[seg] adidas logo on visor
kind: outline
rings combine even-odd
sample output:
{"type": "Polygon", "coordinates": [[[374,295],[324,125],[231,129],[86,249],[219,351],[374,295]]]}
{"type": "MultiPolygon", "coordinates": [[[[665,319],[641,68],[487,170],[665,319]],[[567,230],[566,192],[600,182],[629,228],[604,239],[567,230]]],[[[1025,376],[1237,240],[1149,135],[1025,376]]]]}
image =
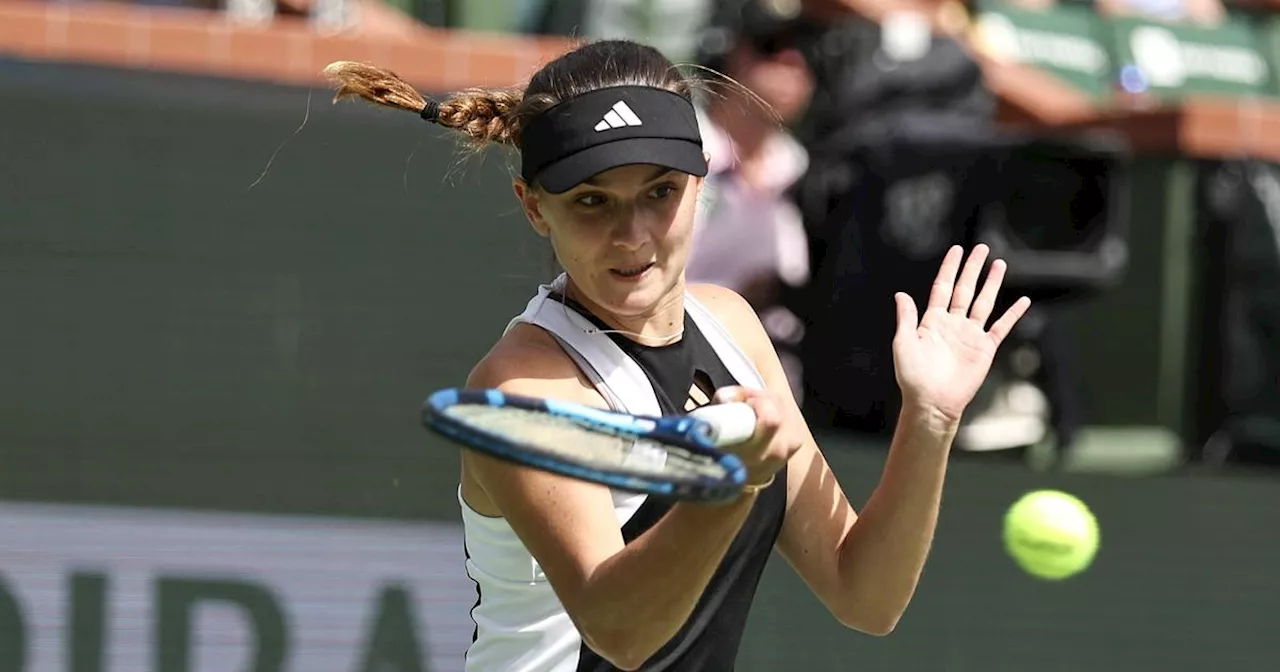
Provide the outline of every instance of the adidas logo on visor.
{"type": "Polygon", "coordinates": [[[614,104],[609,112],[604,116],[602,120],[595,125],[594,130],[598,132],[629,126],[640,126],[644,123],[624,101],[619,101],[614,104]]]}

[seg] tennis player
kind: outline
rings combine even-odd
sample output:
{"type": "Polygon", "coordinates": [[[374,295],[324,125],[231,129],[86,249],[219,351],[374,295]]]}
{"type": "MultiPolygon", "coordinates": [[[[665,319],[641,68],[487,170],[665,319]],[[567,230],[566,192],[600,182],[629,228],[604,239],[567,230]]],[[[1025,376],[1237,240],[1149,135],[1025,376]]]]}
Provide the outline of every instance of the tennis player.
{"type": "Polygon", "coordinates": [[[509,144],[519,150],[521,165],[513,190],[534,230],[549,240],[564,274],[540,289],[473,370],[466,384],[646,414],[679,414],[707,403],[741,400],[752,405],[759,418],[754,437],[735,449],[747,465],[749,486],[729,505],[670,503],[515,466],[465,450],[458,497],[465,526],[466,570],[479,589],[466,670],[489,672],[562,672],[634,669],[692,672],[732,670],[759,578],[775,546],[842,625],[879,636],[891,632],[909,604],[934,534],[948,455],[961,415],[983,381],[999,344],[1030,304],[1024,297],[986,328],[1006,266],[997,260],[978,289],[988,250],[978,245],[963,265],[963,249],[949,250],[922,315],[907,295],[895,295],[898,326],[893,346],[904,406],[880,482],[859,516],[851,506],[805,424],[766,333],[748,304],[735,293],[712,285],[686,285],[684,273],[702,178],[708,169],[691,96],[695,83],[653,48],[622,40],[587,43],[544,66],[522,90],[471,90],[430,102],[388,71],[347,61],[325,70],[338,84],[338,93],[413,111],[476,142],[509,144]]]}

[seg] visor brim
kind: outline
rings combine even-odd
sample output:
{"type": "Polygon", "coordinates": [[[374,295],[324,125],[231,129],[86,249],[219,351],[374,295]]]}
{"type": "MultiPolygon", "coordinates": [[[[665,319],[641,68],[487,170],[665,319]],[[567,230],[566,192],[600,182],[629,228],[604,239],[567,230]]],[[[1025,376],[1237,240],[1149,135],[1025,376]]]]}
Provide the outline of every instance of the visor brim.
{"type": "Polygon", "coordinates": [[[588,148],[547,165],[535,178],[536,183],[549,193],[558,194],[566,192],[596,175],[621,166],[641,164],[661,166],[699,177],[705,176],[709,169],[701,145],[687,140],[666,138],[641,138],[622,139],[588,148]]]}

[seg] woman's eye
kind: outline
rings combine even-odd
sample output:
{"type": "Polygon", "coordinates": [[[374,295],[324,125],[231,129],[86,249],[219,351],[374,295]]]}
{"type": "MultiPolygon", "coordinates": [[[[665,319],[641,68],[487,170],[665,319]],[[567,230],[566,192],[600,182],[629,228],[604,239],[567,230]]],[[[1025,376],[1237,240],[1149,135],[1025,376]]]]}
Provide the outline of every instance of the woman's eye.
{"type": "Polygon", "coordinates": [[[602,205],[605,201],[604,197],[599,194],[586,194],[576,199],[575,202],[580,205],[591,207],[602,205]]]}
{"type": "Polygon", "coordinates": [[[651,197],[658,199],[664,199],[674,194],[677,190],[676,186],[671,184],[665,184],[654,188],[651,193],[651,197]]]}

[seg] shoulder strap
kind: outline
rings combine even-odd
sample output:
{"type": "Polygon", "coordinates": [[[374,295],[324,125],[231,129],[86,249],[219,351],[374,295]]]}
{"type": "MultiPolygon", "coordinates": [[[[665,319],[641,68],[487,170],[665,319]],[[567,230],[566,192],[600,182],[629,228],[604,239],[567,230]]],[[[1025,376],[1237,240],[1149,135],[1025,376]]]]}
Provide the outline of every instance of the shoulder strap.
{"type": "Polygon", "coordinates": [[[660,414],[660,407],[648,377],[635,361],[584,317],[563,303],[550,298],[551,293],[562,288],[566,276],[562,275],[550,284],[541,286],[538,293],[528,304],[525,311],[511,321],[507,329],[520,322],[530,323],[543,328],[556,338],[614,409],[626,413],[655,416],[660,414]]]}
{"type": "MultiPolygon", "coordinates": [[[[610,406],[616,411],[641,415],[657,416],[662,412],[649,379],[635,361],[583,316],[561,302],[550,298],[551,291],[562,291],[566,279],[563,274],[550,284],[541,286],[536,296],[531,299],[524,312],[510,321],[506,330],[521,322],[535,325],[550,333],[584,373],[610,406]]],[[[620,525],[624,525],[647,499],[647,495],[611,490],[615,512],[620,525]]]]}
{"type": "Polygon", "coordinates": [[[690,292],[686,292],[685,297],[686,310],[730,373],[742,386],[758,389],[764,389],[765,385],[763,378],[750,358],[740,347],[720,321],[700,302],[690,292]]]}

